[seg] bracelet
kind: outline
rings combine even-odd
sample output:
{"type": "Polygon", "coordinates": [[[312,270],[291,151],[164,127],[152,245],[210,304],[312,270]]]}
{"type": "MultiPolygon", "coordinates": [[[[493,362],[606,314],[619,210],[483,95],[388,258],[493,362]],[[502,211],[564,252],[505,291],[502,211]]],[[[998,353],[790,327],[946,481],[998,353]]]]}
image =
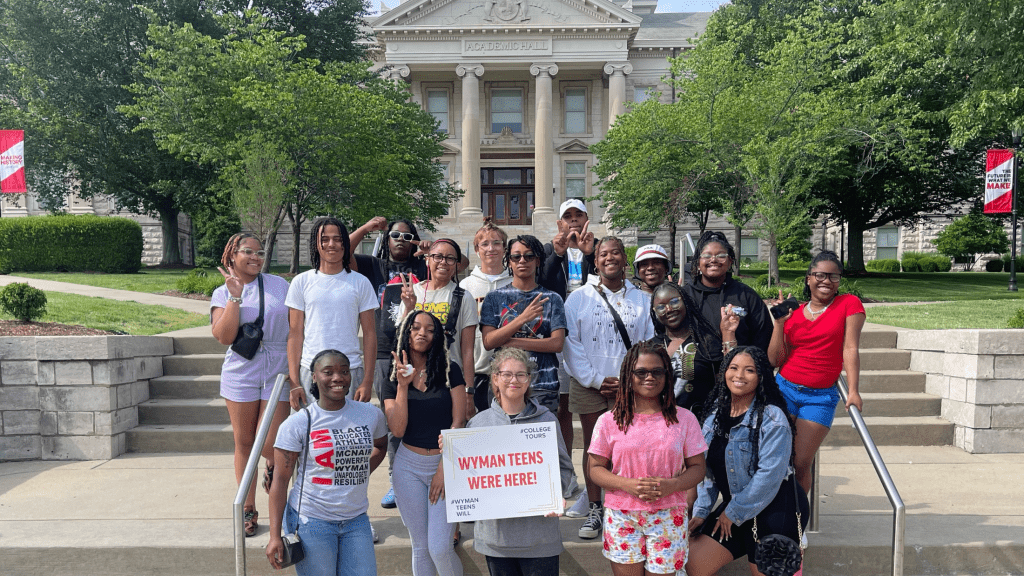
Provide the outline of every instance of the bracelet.
{"type": "Polygon", "coordinates": [[[727,353],[737,346],[737,340],[733,340],[731,341],[724,341],[722,346],[723,352],[727,353]]]}
{"type": "Polygon", "coordinates": [[[241,297],[228,296],[227,301],[229,302],[233,302],[237,303],[241,305],[243,301],[241,297]]]}

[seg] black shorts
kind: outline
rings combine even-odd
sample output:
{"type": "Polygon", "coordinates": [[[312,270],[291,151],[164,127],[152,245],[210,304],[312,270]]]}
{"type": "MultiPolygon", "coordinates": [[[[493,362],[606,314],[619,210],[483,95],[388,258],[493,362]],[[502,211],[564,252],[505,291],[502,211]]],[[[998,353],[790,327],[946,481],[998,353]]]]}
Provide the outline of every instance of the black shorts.
{"type": "MultiPolygon", "coordinates": [[[[791,474],[783,482],[774,500],[757,516],[758,528],[758,535],[762,537],[772,534],[781,534],[799,542],[796,520],[793,488],[794,478],[791,474]]],[[[733,524],[731,532],[731,539],[719,541],[720,534],[711,535],[720,515],[725,511],[727,503],[721,503],[705,520],[700,528],[699,532],[715,539],[731,553],[735,560],[745,555],[750,563],[754,563],[755,543],[752,531],[754,520],[749,520],[740,525],[733,524]]],[[[804,490],[797,485],[798,495],[798,503],[801,513],[801,524],[804,529],[809,521],[808,501],[804,490]]]]}

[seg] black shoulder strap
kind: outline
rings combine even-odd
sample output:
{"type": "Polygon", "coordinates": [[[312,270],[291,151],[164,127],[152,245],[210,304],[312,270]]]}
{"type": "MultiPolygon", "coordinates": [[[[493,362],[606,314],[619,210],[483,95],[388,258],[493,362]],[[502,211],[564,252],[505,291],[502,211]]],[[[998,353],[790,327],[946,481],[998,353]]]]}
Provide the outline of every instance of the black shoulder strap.
{"type": "Polygon", "coordinates": [[[260,301],[259,315],[255,322],[255,326],[262,328],[264,316],[264,285],[262,276],[262,272],[257,275],[259,293],[260,301]]]}
{"type": "Polygon", "coordinates": [[[615,309],[610,303],[603,291],[596,285],[592,285],[601,297],[610,313],[615,323],[617,329],[627,351],[632,347],[632,343],[627,331],[619,315],[615,309]]]}
{"type": "Polygon", "coordinates": [[[450,347],[454,341],[456,334],[456,329],[458,324],[458,320],[465,291],[463,287],[457,285],[453,292],[452,301],[450,305],[447,320],[444,326],[444,332],[446,337],[447,345],[450,347]]]}

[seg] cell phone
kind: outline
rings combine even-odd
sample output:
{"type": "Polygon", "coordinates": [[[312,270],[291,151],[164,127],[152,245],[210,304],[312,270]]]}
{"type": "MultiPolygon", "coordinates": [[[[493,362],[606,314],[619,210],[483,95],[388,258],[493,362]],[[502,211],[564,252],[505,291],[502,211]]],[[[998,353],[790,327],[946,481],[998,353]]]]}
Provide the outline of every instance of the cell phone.
{"type": "Polygon", "coordinates": [[[771,308],[770,312],[773,318],[778,319],[799,308],[800,304],[795,298],[791,297],[784,300],[777,305],[771,308]]]}

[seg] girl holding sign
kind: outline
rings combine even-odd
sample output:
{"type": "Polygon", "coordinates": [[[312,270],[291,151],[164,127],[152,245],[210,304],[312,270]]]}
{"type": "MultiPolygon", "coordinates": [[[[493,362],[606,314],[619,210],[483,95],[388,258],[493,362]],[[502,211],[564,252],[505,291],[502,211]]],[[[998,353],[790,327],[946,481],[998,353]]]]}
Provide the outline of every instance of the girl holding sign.
{"type": "Polygon", "coordinates": [[[391,380],[383,386],[383,402],[389,428],[396,437],[402,437],[402,443],[396,452],[392,477],[397,506],[411,537],[413,576],[463,576],[463,567],[452,546],[456,525],[448,522],[444,500],[444,476],[438,440],[441,430],[464,427],[466,402],[462,371],[448,357],[446,341],[441,322],[428,312],[414,310],[404,318],[399,328],[391,380]]]}
{"type": "Polygon", "coordinates": [[[650,342],[642,342],[631,347],[621,366],[617,399],[613,411],[602,414],[597,422],[589,449],[589,468],[591,479],[605,490],[604,554],[610,561],[615,576],[673,573],[683,569],[687,555],[687,490],[696,486],[705,476],[704,453],[707,449],[699,424],[691,412],[675,405],[673,387],[666,382],[673,373],[672,363],[664,347],[650,342]]]}
{"type": "MultiPolygon", "coordinates": [[[[563,549],[557,517],[523,517],[476,521],[474,531],[474,549],[485,556],[490,576],[556,576],[559,571],[559,555],[563,549]]],[[[467,426],[477,427],[552,422],[557,435],[562,493],[568,488],[573,473],[573,465],[560,433],[556,415],[530,397],[530,388],[537,369],[528,352],[520,348],[506,347],[495,352],[491,364],[491,385],[494,397],[490,408],[474,417],[467,426]]]]}

